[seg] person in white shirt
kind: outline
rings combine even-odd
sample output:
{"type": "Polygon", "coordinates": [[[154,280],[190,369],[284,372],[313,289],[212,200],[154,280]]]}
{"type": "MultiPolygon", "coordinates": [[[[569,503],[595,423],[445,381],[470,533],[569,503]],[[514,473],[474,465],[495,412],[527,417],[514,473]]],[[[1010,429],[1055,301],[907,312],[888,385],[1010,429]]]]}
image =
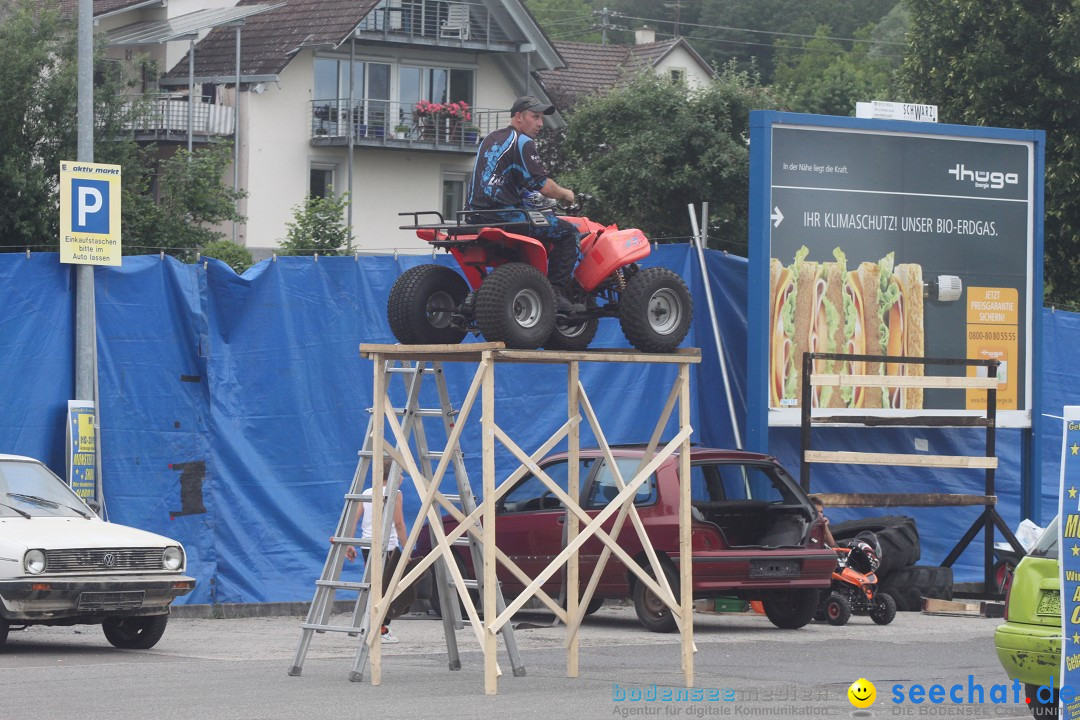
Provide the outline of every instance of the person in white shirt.
{"type": "MultiPolygon", "coordinates": [[[[402,505],[402,494],[399,489],[394,504],[393,522],[385,541],[387,559],[383,569],[383,589],[386,590],[390,577],[401,555],[400,546],[407,533],[404,521],[402,505]]],[[[352,531],[355,537],[356,525],[360,525],[362,539],[371,540],[373,515],[371,510],[372,502],[364,501],[359,507],[352,531]]],[[[381,631],[383,643],[398,643],[398,639],[389,631],[390,621],[387,617],[381,631]]],[[[384,503],[387,499],[386,484],[393,464],[387,461],[383,469],[383,489],[384,503]]],[[[355,546],[347,546],[345,555],[349,561],[355,560],[357,554],[355,546]]],[[[369,548],[360,548],[366,564],[369,557],[369,548]]]]}

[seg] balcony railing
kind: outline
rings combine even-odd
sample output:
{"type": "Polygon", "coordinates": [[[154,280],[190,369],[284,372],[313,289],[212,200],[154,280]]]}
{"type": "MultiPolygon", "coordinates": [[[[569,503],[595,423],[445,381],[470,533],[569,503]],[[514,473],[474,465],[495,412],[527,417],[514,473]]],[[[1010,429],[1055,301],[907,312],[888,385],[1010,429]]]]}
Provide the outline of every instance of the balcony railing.
{"type": "Polygon", "coordinates": [[[355,144],[423,149],[475,151],[476,146],[488,133],[509,124],[510,112],[504,109],[469,108],[469,120],[444,116],[418,115],[413,104],[366,98],[338,99],[311,101],[310,123],[312,144],[345,145],[352,139],[355,144]]]}
{"type": "Polygon", "coordinates": [[[357,27],[357,33],[379,33],[389,40],[414,41],[418,38],[430,39],[433,43],[441,44],[445,41],[456,41],[487,44],[510,44],[514,42],[493,18],[484,3],[475,1],[419,0],[383,0],[357,27]]]}
{"type": "MultiPolygon", "coordinates": [[[[187,134],[189,123],[189,105],[186,95],[169,95],[143,96],[127,104],[132,116],[127,124],[127,129],[134,131],[137,136],[174,137],[187,134]]],[[[196,101],[191,109],[191,127],[193,135],[204,136],[232,136],[234,132],[234,107],[213,103],[209,97],[196,96],[196,101]]]]}

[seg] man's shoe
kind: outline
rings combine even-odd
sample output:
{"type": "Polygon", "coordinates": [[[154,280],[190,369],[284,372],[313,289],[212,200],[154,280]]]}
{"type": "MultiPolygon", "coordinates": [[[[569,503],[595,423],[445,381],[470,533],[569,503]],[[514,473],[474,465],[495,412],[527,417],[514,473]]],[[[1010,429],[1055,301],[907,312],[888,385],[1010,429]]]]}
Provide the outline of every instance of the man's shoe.
{"type": "Polygon", "coordinates": [[[565,295],[557,291],[555,294],[555,313],[561,315],[570,315],[573,311],[574,307],[565,295]]]}
{"type": "Polygon", "coordinates": [[[392,634],[389,628],[384,626],[382,629],[381,638],[381,642],[384,644],[395,644],[400,642],[396,636],[392,634]]]}

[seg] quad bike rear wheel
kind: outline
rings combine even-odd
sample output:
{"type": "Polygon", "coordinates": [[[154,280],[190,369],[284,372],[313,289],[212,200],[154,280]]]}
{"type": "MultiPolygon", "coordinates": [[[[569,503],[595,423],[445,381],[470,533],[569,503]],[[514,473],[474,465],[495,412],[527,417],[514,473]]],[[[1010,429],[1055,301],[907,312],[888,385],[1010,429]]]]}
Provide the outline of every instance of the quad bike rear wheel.
{"type": "Polygon", "coordinates": [[[484,280],[477,292],[476,313],[476,324],[489,342],[503,341],[508,348],[525,349],[534,349],[543,345],[551,334],[555,319],[555,301],[554,292],[547,278],[537,269],[524,263],[508,263],[493,270],[484,280]]]}
{"type": "Polygon", "coordinates": [[[895,617],[897,610],[896,603],[893,597],[887,592],[880,591],[875,594],[873,609],[870,613],[871,618],[877,625],[886,625],[892,622],[895,617]]]}
{"type": "Polygon", "coordinates": [[[678,275],[665,268],[652,267],[639,271],[629,280],[620,300],[619,320],[624,334],[633,346],[645,352],[662,353],[671,352],[682,342],[689,330],[692,317],[692,299],[686,286],[678,275]]]}
{"type": "Polygon", "coordinates": [[[464,301],[469,292],[469,287],[463,277],[449,267],[432,264],[423,264],[410,269],[403,273],[393,285],[388,299],[387,316],[393,334],[402,344],[460,344],[467,331],[452,324],[452,314],[464,301]]]}
{"type": "Polygon", "coordinates": [[[852,609],[850,601],[845,597],[837,593],[832,593],[827,598],[824,606],[825,618],[830,625],[841,626],[847,623],[850,618],[852,613],[852,609]]]}
{"type": "MultiPolygon", "coordinates": [[[[587,349],[598,329],[599,319],[593,318],[581,323],[574,325],[563,324],[557,317],[552,331],[544,345],[544,349],[555,350],[580,351],[587,349]]],[[[597,304],[594,298],[588,297],[584,306],[589,310],[594,310],[597,304]]]]}

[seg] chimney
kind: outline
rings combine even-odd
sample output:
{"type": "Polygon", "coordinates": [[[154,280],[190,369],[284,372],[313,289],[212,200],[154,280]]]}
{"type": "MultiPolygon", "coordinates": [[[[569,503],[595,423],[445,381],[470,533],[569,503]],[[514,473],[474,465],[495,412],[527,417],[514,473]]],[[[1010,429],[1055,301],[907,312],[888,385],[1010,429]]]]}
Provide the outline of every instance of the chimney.
{"type": "Polygon", "coordinates": [[[656,43],[656,35],[655,30],[647,25],[643,25],[643,26],[635,30],[635,44],[638,45],[656,43]]]}

